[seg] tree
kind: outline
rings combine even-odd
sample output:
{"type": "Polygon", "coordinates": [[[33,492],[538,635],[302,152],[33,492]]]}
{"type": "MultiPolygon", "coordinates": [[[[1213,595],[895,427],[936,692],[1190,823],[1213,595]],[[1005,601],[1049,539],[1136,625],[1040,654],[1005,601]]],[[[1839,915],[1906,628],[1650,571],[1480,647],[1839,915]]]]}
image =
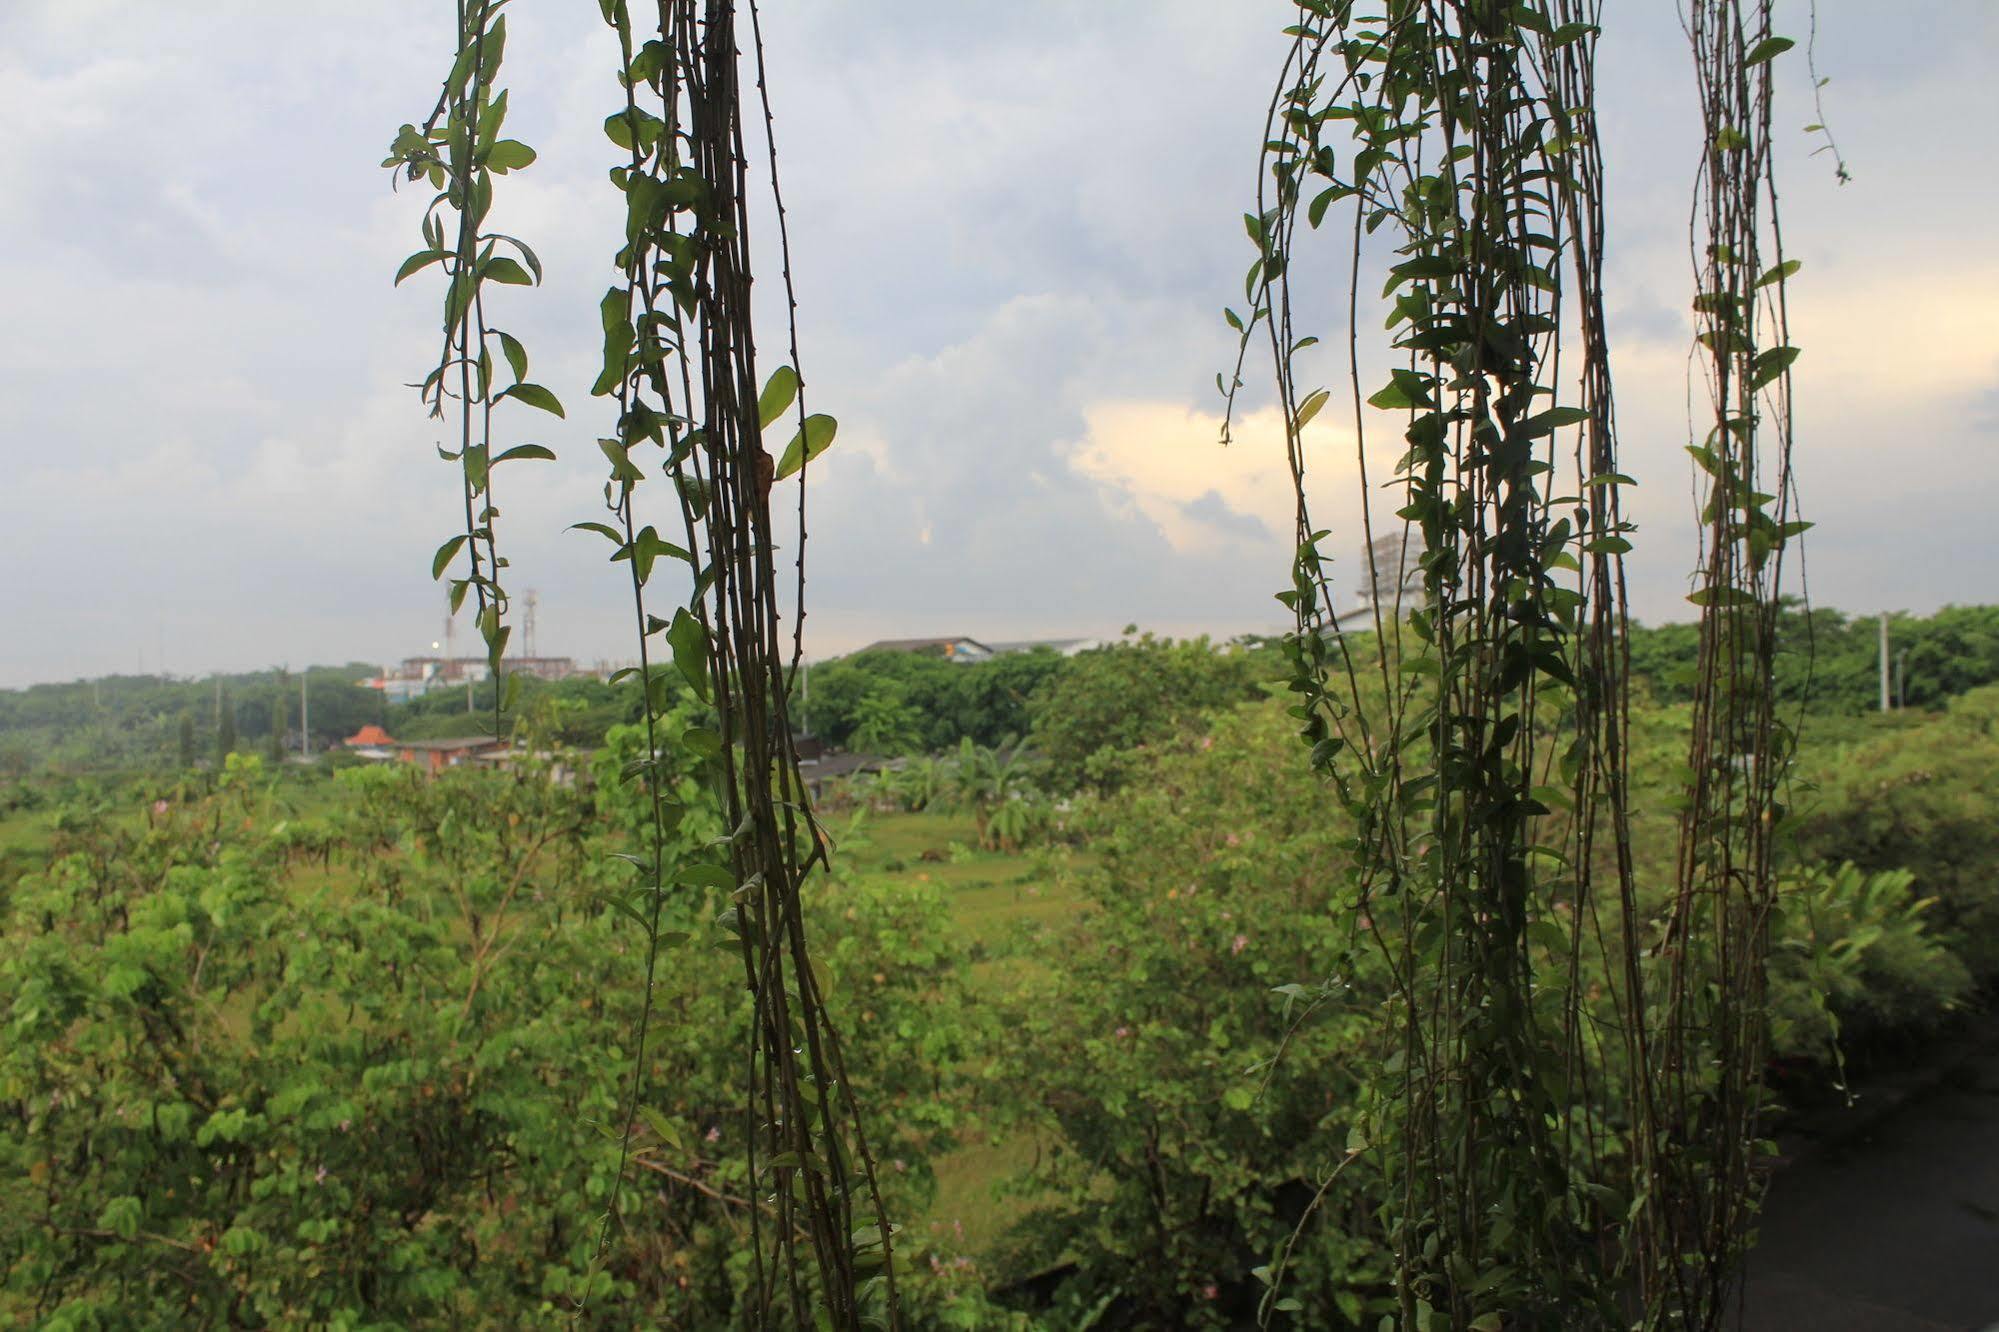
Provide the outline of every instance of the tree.
{"type": "Polygon", "coordinates": [[[905,688],[899,681],[884,679],[870,684],[855,710],[850,742],[855,748],[872,753],[895,755],[911,753],[922,746],[922,714],[910,704],[905,688]]]}
{"type": "Polygon", "coordinates": [[[184,770],[194,767],[196,746],[194,721],[191,713],[182,712],[178,727],[178,752],[179,766],[184,770]]]}
{"type": "Polygon", "coordinates": [[[218,710],[216,740],[216,766],[218,770],[223,768],[229,755],[235,750],[238,740],[233,697],[225,691],[218,696],[218,710]]]}
{"type": "Polygon", "coordinates": [[[284,747],[288,718],[284,680],[281,674],[278,687],[271,699],[270,725],[266,746],[268,760],[274,763],[281,762],[284,756],[284,747]]]}
{"type": "Polygon", "coordinates": [[[1049,761],[1051,782],[1058,790],[1090,785],[1110,790],[1123,780],[1115,756],[1167,738],[1202,714],[1261,697],[1259,659],[1248,650],[1221,650],[1204,638],[1177,642],[1149,634],[1077,655],[1041,685],[1027,706],[1032,722],[1030,744],[1049,761]]]}

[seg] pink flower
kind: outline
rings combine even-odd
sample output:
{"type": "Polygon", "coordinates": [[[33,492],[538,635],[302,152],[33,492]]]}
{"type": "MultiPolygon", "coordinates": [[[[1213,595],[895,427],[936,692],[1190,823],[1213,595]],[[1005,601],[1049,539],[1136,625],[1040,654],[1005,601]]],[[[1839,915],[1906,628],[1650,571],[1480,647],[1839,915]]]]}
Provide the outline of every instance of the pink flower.
{"type": "Polygon", "coordinates": [[[1130,1030],[1127,1026],[1119,1025],[1113,1032],[1114,1037],[1120,1039],[1128,1038],[1130,1035],[1130,1030]]]}
{"type": "Polygon", "coordinates": [[[1203,1298],[1209,1301],[1213,1301],[1217,1299],[1219,1293],[1217,1284],[1211,1283],[1202,1288],[1202,1294],[1203,1298]]]}
{"type": "Polygon", "coordinates": [[[168,801],[162,798],[154,801],[152,807],[153,814],[157,816],[162,816],[169,812],[170,806],[168,801]]]}
{"type": "Polygon", "coordinates": [[[1230,832],[1225,836],[1226,845],[1230,847],[1236,847],[1240,845],[1240,840],[1236,833],[1230,832]]]}
{"type": "Polygon", "coordinates": [[[711,1127],[704,1136],[706,1142],[713,1143],[719,1141],[721,1136],[719,1127],[711,1127]]]}
{"type": "Polygon", "coordinates": [[[1232,941],[1230,950],[1232,955],[1239,954],[1243,951],[1248,942],[1247,937],[1240,933],[1235,935],[1232,941]]]}
{"type": "Polygon", "coordinates": [[[339,1131],[343,1133],[350,1131],[352,1124],[351,1118],[344,1118],[337,1126],[339,1131]]]}

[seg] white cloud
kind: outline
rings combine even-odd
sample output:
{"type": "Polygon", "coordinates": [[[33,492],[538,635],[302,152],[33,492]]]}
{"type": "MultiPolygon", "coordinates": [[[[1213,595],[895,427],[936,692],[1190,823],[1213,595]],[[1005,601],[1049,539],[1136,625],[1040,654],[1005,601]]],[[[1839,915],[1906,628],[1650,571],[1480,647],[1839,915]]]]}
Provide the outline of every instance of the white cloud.
{"type": "MultiPolygon", "coordinates": [[[[1281,559],[1295,528],[1294,488],[1285,452],[1282,415],[1272,407],[1250,413],[1233,423],[1231,444],[1221,445],[1221,415],[1173,402],[1112,400],[1085,408],[1086,434],[1066,448],[1068,461],[1077,474],[1103,488],[1115,504],[1144,516],[1179,555],[1199,555],[1247,542],[1262,556],[1281,559]],[[1230,514],[1252,519],[1254,523],[1228,522],[1230,514]]],[[[1306,456],[1318,462],[1314,480],[1326,484],[1325,471],[1342,480],[1350,476],[1351,435],[1315,421],[1306,429],[1306,456]]]]}

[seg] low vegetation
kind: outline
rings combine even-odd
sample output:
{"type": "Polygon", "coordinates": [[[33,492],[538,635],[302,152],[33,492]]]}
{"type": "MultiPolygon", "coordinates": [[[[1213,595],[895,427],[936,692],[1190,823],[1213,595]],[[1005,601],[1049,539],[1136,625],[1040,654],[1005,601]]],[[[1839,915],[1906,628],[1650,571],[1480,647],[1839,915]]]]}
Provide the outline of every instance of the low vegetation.
{"type": "MultiPolygon", "coordinates": [[[[618,902],[619,851],[644,814],[624,780],[639,733],[612,725],[587,764],[564,755],[562,707],[540,708],[528,749],[547,756],[501,772],[273,768],[251,754],[199,773],[15,783],[1,825],[0,1320],[48,1327],[530,1325],[632,1326],[634,1308],[667,1325],[722,1327],[738,1316],[744,1229],[761,1196],[730,1144],[743,1130],[734,1080],[745,1020],[739,962],[717,944],[718,893],[690,889],[671,901],[629,1225],[636,1240],[593,1277],[598,1222],[615,1168],[618,1082],[638,989],[626,979],[639,935],[618,902]]],[[[1239,1326],[1255,1317],[1281,1267],[1280,1326],[1370,1326],[1386,1307],[1387,1258],[1366,1210],[1375,1163],[1365,1132],[1383,979],[1360,935],[1373,924],[1327,871],[1345,851],[1254,652],[1141,640],[1101,653],[1032,663],[1041,676],[1004,734],[924,715],[947,745],[829,788],[822,801],[835,868],[810,880],[815,953],[881,1136],[874,1146],[903,1234],[911,1322],[932,1327],[1239,1326]]],[[[1998,970],[1990,876],[1999,774],[1999,688],[1984,686],[1928,714],[1807,726],[1767,1012],[1788,1088],[1807,1095],[1838,1078],[1838,1054],[1882,1057],[1943,1022],[1998,970]]],[[[1667,699],[1634,719],[1641,809],[1666,792],[1683,714],[1667,699]]],[[[692,772],[674,779],[687,849],[721,833],[692,772]]],[[[1671,856],[1669,814],[1637,821],[1641,867],[1671,856]]]]}

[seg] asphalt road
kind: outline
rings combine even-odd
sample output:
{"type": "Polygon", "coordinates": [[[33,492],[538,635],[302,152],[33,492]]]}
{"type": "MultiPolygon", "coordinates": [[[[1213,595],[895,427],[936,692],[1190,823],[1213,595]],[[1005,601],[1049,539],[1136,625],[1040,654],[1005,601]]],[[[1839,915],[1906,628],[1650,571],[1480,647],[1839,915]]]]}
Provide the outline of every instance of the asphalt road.
{"type": "Polygon", "coordinates": [[[1999,1042],[1989,1037],[1954,1060],[1942,1078],[1908,1095],[1894,1109],[1807,1151],[1775,1176],[1764,1209],[1758,1246],[1751,1257],[1740,1328],[1747,1332],[1928,1332],[1999,1328],[1999,1042]]]}

